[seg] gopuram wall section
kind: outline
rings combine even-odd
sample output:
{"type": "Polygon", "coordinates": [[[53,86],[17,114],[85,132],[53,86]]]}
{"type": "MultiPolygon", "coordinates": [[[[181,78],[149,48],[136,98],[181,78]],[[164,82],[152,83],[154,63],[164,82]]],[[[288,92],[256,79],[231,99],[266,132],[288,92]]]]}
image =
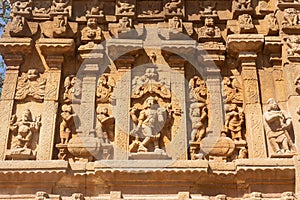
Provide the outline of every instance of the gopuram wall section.
{"type": "Polygon", "coordinates": [[[300,2],[296,0],[88,0],[13,0],[11,13],[12,19],[7,25],[0,41],[0,52],[6,64],[7,69],[0,104],[0,199],[64,200],[137,199],[220,200],[232,199],[255,200],[293,200],[298,198],[300,193],[300,121],[300,2]]]}

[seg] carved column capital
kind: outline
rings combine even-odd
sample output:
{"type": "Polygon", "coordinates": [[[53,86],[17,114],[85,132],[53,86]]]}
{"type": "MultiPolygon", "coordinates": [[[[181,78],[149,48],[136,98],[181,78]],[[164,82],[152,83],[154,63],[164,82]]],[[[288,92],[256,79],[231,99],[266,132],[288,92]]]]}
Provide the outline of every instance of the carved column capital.
{"type": "Polygon", "coordinates": [[[282,62],[282,43],[280,38],[279,37],[269,36],[270,37],[265,37],[264,53],[265,54],[269,56],[269,63],[273,66],[281,66],[282,62]]]}
{"type": "Polygon", "coordinates": [[[64,56],[54,55],[50,55],[46,57],[46,61],[51,71],[52,70],[61,70],[64,60],[64,56]]]}
{"type": "Polygon", "coordinates": [[[19,70],[19,69],[21,65],[24,61],[24,59],[22,55],[18,54],[3,54],[3,58],[7,66],[6,70],[19,70]]]}

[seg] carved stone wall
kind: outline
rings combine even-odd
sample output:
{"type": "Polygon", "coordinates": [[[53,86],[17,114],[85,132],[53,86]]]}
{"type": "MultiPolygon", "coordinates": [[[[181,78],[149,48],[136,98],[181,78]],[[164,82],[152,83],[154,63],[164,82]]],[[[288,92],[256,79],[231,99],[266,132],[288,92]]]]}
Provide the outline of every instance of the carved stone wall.
{"type": "Polygon", "coordinates": [[[12,0],[12,20],[7,25],[0,41],[0,52],[7,66],[7,70],[0,103],[0,199],[147,199],[151,197],[158,199],[280,199],[290,200],[298,198],[300,185],[299,179],[300,117],[300,3],[295,0],[154,0],[150,1],[140,0],[12,0]]]}

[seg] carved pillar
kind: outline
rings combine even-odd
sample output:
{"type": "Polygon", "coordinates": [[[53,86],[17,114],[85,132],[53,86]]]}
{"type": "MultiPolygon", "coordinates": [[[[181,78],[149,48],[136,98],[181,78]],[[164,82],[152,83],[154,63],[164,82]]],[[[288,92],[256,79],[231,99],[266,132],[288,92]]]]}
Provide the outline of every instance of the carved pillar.
{"type": "Polygon", "coordinates": [[[244,98],[244,111],[246,114],[245,118],[247,135],[248,151],[249,158],[263,158],[267,157],[266,143],[264,133],[262,111],[260,99],[259,85],[257,71],[256,62],[257,56],[257,52],[261,50],[264,39],[264,35],[230,35],[228,38],[228,50],[230,54],[237,57],[241,67],[241,77],[242,75],[244,90],[243,88],[244,98]]]}
{"type": "Polygon", "coordinates": [[[175,160],[181,159],[182,160],[186,160],[187,158],[188,141],[187,132],[187,125],[186,127],[187,121],[188,109],[186,103],[186,90],[185,92],[186,84],[184,66],[185,66],[186,60],[185,60],[179,56],[170,56],[168,60],[168,62],[170,66],[173,70],[170,75],[171,79],[171,86],[172,98],[176,98],[178,101],[181,107],[182,111],[183,111],[181,120],[179,125],[178,126],[180,127],[175,137],[172,138],[172,159],[175,160]]]}
{"type": "Polygon", "coordinates": [[[41,131],[38,148],[37,157],[38,160],[51,160],[52,158],[54,138],[55,136],[55,129],[58,107],[59,90],[61,78],[61,69],[63,64],[64,58],[63,56],[47,56],[46,61],[49,67],[49,70],[45,72],[47,80],[45,90],[45,96],[43,105],[43,110],[41,131]]]}
{"type": "Polygon", "coordinates": [[[14,103],[14,96],[15,94],[18,77],[20,65],[23,63],[23,57],[20,55],[15,55],[9,54],[11,55],[4,55],[4,60],[7,66],[7,68],[3,87],[0,106],[0,110],[1,122],[6,125],[0,126],[0,158],[1,160],[5,159],[5,153],[7,145],[9,133],[9,128],[8,124],[10,123],[10,119],[12,115],[14,103]]]}
{"type": "Polygon", "coordinates": [[[45,38],[38,41],[38,46],[41,50],[47,64],[48,68],[45,72],[47,79],[45,91],[45,96],[43,106],[43,112],[41,124],[42,124],[40,132],[39,145],[38,144],[37,159],[40,160],[51,160],[52,158],[56,125],[58,109],[59,90],[60,86],[61,78],[61,70],[63,66],[64,60],[64,54],[74,52],[74,41],[71,39],[47,39],[45,38]]]}
{"type": "Polygon", "coordinates": [[[132,66],[136,60],[131,56],[121,56],[116,62],[118,70],[122,75],[121,79],[118,85],[118,91],[122,91],[123,93],[129,95],[117,95],[117,98],[115,100],[116,106],[118,109],[113,113],[117,116],[116,119],[116,130],[114,154],[114,160],[127,160],[129,155],[128,149],[129,143],[129,134],[131,129],[130,124],[130,119],[129,110],[130,106],[131,86],[131,80],[132,76],[131,71],[132,66]]]}
{"type": "Polygon", "coordinates": [[[142,47],[143,42],[141,40],[123,39],[112,39],[107,41],[108,54],[111,59],[115,62],[118,69],[118,73],[120,74],[120,79],[118,83],[117,82],[117,87],[114,93],[114,109],[113,113],[115,118],[115,131],[114,154],[114,160],[128,160],[129,156],[129,134],[131,130],[130,124],[131,120],[129,115],[131,90],[131,69],[139,52],[142,47]]]}
{"type": "Polygon", "coordinates": [[[21,66],[27,53],[31,52],[32,44],[32,39],[28,38],[0,38],[0,53],[2,53],[5,62],[7,66],[5,78],[3,87],[2,92],[0,106],[0,114],[1,122],[6,125],[0,126],[0,160],[5,160],[5,153],[7,146],[9,134],[9,125],[13,110],[14,104],[14,99],[19,72],[21,66]]]}

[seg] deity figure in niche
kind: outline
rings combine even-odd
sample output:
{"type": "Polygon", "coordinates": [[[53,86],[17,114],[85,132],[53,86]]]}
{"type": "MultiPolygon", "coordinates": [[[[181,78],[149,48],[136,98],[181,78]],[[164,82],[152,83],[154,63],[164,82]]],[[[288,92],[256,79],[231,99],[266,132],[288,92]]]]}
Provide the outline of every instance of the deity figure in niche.
{"type": "Polygon", "coordinates": [[[53,20],[54,26],[54,31],[53,29],[54,34],[58,36],[63,34],[66,33],[67,29],[67,19],[62,15],[57,15],[59,16],[55,16],[53,20]]]}
{"type": "Polygon", "coordinates": [[[27,98],[28,97],[30,97],[36,100],[42,100],[44,99],[45,91],[46,80],[42,78],[40,78],[40,74],[39,74],[38,70],[34,69],[30,69],[27,73],[23,73],[21,77],[19,78],[18,79],[18,83],[16,91],[15,98],[17,100],[23,100],[27,98]]]}
{"type": "Polygon", "coordinates": [[[108,144],[109,144],[114,141],[115,131],[115,118],[109,115],[108,110],[108,108],[102,107],[97,107],[97,119],[100,124],[100,128],[99,132],[100,132],[98,137],[101,138],[103,143],[108,144]]]}
{"type": "Polygon", "coordinates": [[[207,94],[208,92],[207,87],[205,81],[201,79],[197,76],[194,76],[189,82],[190,94],[190,99],[193,101],[206,102],[207,94]]]}
{"type": "Polygon", "coordinates": [[[192,126],[191,139],[192,142],[200,142],[206,135],[206,131],[208,124],[208,112],[207,107],[205,103],[192,103],[190,109],[190,118],[192,122],[192,126]]]}
{"type": "Polygon", "coordinates": [[[182,31],[182,27],[181,20],[176,16],[175,16],[171,19],[169,19],[169,29],[174,30],[181,32],[182,31]]]}
{"type": "Polygon", "coordinates": [[[133,121],[137,126],[131,131],[131,135],[135,137],[136,139],[135,143],[139,145],[137,152],[149,152],[149,145],[153,145],[155,153],[163,152],[159,145],[159,143],[161,136],[161,131],[165,125],[167,118],[167,109],[160,107],[156,99],[150,96],[145,101],[145,106],[140,112],[138,117],[137,114],[137,108],[133,107],[130,112],[133,121]]]}
{"type": "Polygon", "coordinates": [[[229,134],[231,135],[232,140],[237,141],[244,141],[242,138],[242,128],[244,121],[244,113],[239,111],[239,110],[236,104],[232,104],[230,105],[225,117],[225,131],[229,134]]]}
{"type": "Polygon", "coordinates": [[[164,5],[166,6],[165,7],[168,12],[168,13],[173,14],[181,14],[182,12],[181,8],[182,2],[181,0],[172,0],[164,5]]]}
{"type": "Polygon", "coordinates": [[[70,0],[58,0],[58,1],[56,0],[51,1],[53,2],[54,10],[56,12],[68,12],[67,5],[68,7],[69,1],[70,0]]]}
{"type": "Polygon", "coordinates": [[[14,136],[15,135],[16,135],[13,140],[12,145],[12,149],[15,150],[27,149],[31,149],[31,144],[34,133],[39,132],[39,131],[41,124],[41,117],[39,116],[34,119],[32,117],[31,110],[27,109],[23,111],[22,116],[20,120],[17,119],[16,115],[13,115],[10,122],[10,130],[14,136]]]}
{"type": "Polygon", "coordinates": [[[243,14],[239,16],[238,19],[239,26],[241,34],[242,33],[248,31],[253,31],[254,29],[254,27],[251,15],[247,14],[243,14]]]}
{"type": "Polygon", "coordinates": [[[75,114],[72,113],[72,106],[70,105],[63,105],[62,107],[62,111],[61,115],[62,121],[60,125],[60,134],[61,144],[67,144],[71,136],[71,134],[73,134],[75,133],[75,129],[74,118],[75,114]]]}
{"type": "Polygon", "coordinates": [[[291,129],[292,124],[292,120],[290,116],[288,116],[286,112],[281,110],[278,105],[276,101],[273,99],[269,99],[267,102],[267,112],[264,113],[264,123],[267,137],[268,137],[270,145],[275,153],[278,154],[290,154],[293,150],[294,152],[294,145],[291,139],[289,134],[289,130],[291,129]]]}

